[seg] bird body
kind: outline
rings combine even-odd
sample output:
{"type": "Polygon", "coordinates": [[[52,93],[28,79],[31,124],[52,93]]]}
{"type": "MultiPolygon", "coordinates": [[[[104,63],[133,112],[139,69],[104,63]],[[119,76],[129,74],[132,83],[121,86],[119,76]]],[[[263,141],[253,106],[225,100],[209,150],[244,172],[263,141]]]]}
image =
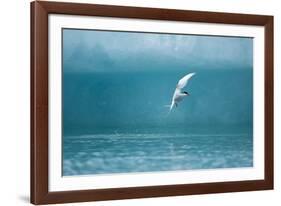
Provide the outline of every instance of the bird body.
{"type": "Polygon", "coordinates": [[[195,73],[191,73],[184,76],[184,77],[180,79],[177,85],[173,95],[172,102],[170,105],[170,112],[174,107],[175,106],[177,107],[179,102],[180,102],[187,96],[189,96],[189,93],[185,91],[182,91],[182,89],[186,86],[188,82],[195,73]]]}

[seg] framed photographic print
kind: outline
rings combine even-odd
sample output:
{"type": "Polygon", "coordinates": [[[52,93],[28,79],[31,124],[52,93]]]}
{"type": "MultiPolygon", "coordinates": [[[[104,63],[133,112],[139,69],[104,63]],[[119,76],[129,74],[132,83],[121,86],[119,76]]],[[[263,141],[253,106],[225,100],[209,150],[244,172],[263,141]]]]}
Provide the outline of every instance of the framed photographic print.
{"type": "Polygon", "coordinates": [[[43,204],[183,195],[228,192],[273,189],[273,16],[268,16],[163,9],[36,1],[31,3],[31,202],[35,204],[43,204]]]}

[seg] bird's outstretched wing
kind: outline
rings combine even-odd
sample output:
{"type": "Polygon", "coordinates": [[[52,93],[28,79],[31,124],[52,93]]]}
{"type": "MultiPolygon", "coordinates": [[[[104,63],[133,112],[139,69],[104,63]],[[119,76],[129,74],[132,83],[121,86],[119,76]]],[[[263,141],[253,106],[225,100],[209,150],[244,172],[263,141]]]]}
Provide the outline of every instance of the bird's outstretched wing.
{"type": "Polygon", "coordinates": [[[196,74],[195,73],[191,73],[184,76],[184,77],[180,79],[177,85],[177,89],[183,89],[185,87],[192,76],[196,74]]]}

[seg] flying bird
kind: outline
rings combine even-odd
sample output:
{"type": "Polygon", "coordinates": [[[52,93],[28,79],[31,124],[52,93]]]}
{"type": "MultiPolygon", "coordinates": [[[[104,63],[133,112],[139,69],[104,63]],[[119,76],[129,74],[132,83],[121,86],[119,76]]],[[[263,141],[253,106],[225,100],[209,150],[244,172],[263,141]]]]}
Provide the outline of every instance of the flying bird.
{"type": "Polygon", "coordinates": [[[174,107],[175,106],[177,107],[179,102],[180,102],[187,96],[189,96],[189,93],[185,91],[182,91],[182,89],[186,86],[188,82],[195,73],[190,73],[184,76],[184,77],[180,79],[176,87],[175,91],[173,95],[172,102],[169,106],[170,108],[170,112],[174,107]]]}

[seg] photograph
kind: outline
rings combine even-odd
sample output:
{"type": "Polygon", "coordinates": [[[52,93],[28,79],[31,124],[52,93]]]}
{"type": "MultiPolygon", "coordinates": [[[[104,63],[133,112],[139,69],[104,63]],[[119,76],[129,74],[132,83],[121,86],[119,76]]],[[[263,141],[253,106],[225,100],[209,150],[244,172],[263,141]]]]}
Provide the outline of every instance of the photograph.
{"type": "Polygon", "coordinates": [[[219,170],[234,168],[253,168],[253,42],[253,38],[249,37],[166,33],[87,29],[62,28],[62,130],[62,176],[97,175],[104,174],[141,173],[201,170],[219,170]]]}

